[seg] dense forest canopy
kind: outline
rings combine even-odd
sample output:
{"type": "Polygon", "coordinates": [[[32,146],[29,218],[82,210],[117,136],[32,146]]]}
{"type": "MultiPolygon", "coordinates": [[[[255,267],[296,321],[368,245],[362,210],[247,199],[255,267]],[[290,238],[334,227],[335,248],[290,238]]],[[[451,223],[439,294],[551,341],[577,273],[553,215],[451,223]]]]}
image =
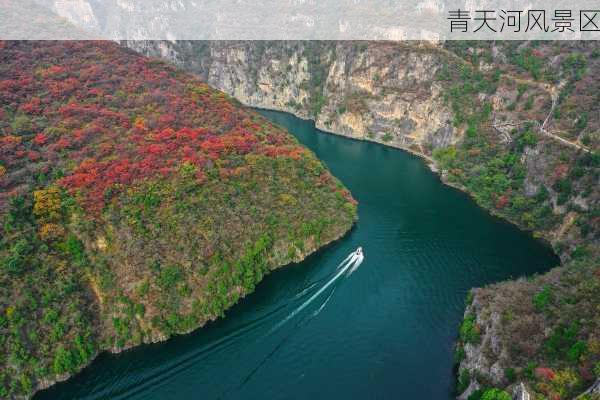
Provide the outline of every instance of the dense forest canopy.
{"type": "Polygon", "coordinates": [[[88,363],[102,349],[122,349],[144,342],[163,340],[175,333],[187,332],[215,318],[249,292],[272,269],[301,258],[347,232],[356,217],[356,202],[315,156],[284,131],[222,93],[164,62],[149,59],[109,42],[0,42],[0,213],[2,220],[0,251],[0,397],[26,396],[58,379],[64,379],[88,363]]]}

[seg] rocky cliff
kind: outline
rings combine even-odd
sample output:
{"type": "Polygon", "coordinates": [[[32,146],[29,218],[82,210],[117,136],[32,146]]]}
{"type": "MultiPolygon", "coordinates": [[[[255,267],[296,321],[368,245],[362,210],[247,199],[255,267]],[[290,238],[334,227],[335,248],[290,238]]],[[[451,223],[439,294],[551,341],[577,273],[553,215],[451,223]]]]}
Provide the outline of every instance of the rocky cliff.
{"type": "Polygon", "coordinates": [[[435,49],[431,44],[412,45],[356,42],[127,42],[129,46],[144,53],[164,58],[200,75],[207,83],[233,96],[243,103],[255,107],[285,111],[305,119],[313,119],[318,129],[358,139],[376,141],[424,155],[430,154],[432,149],[455,144],[463,133],[451,124],[451,113],[442,96],[442,84],[436,80],[436,73],[447,60],[448,55],[435,49]]]}

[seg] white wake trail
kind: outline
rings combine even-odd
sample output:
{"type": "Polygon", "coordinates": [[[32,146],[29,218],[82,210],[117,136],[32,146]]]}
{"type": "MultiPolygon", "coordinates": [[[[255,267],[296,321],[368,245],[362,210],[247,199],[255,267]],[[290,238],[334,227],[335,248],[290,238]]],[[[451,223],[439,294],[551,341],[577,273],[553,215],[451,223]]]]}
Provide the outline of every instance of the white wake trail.
{"type": "Polygon", "coordinates": [[[352,252],[337,266],[336,270],[339,270],[342,266],[343,265],[347,262],[352,258],[356,257],[356,256],[355,252],[352,252]]]}
{"type": "Polygon", "coordinates": [[[364,255],[360,254],[355,259],[354,265],[349,269],[347,276],[349,276],[355,271],[356,271],[363,261],[364,259],[364,255]]]}
{"type": "MultiPolygon", "coordinates": [[[[336,269],[336,274],[322,287],[308,299],[276,325],[265,335],[267,336],[274,332],[304,309],[326,290],[338,279],[351,268],[351,274],[362,262],[364,258],[360,246],[357,252],[353,252],[340,263],[336,269]]],[[[294,330],[277,345],[272,352],[268,354],[256,368],[250,372],[244,380],[238,387],[238,390],[245,385],[252,377],[275,353],[294,333],[294,330]]],[[[321,306],[311,315],[310,320],[318,315],[326,306],[334,294],[336,288],[335,286],[321,306]]],[[[317,284],[316,282],[298,294],[301,296],[317,284]]],[[[297,328],[300,326],[300,322],[295,327],[297,328]]],[[[299,297],[297,294],[294,299],[299,297]]],[[[218,398],[222,398],[225,394],[218,398]]]]}
{"type": "Polygon", "coordinates": [[[296,309],[290,313],[290,314],[271,329],[269,333],[271,333],[279,328],[305,308],[311,303],[321,294],[335,282],[338,278],[344,274],[353,263],[357,257],[352,253],[349,257],[350,259],[331,279],[309,298],[296,309]]]}
{"type": "Polygon", "coordinates": [[[319,282],[314,282],[300,292],[294,296],[294,299],[297,299],[304,296],[309,290],[316,286],[319,282]]]}
{"type": "Polygon", "coordinates": [[[318,315],[325,307],[333,295],[335,291],[336,288],[334,287],[329,295],[326,299],[324,303],[312,314],[312,317],[314,317],[318,315]]]}

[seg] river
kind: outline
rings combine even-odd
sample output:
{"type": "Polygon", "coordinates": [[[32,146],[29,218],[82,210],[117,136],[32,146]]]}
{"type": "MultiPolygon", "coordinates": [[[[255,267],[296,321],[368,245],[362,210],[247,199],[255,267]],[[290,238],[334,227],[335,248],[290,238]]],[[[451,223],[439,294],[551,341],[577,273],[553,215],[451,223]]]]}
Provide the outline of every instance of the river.
{"type": "Polygon", "coordinates": [[[513,226],[490,215],[479,207],[465,194],[443,185],[418,157],[392,148],[318,132],[313,123],[280,112],[260,111],[269,119],[287,128],[304,144],[311,149],[350,190],[359,203],[359,220],[354,229],[343,239],[321,250],[301,263],[283,268],[266,277],[253,293],[227,312],[226,317],[189,335],[179,336],[164,343],[142,346],[117,355],[103,354],[79,375],[37,395],[35,399],[325,399],[382,399],[433,400],[453,398],[453,346],[464,309],[464,300],[469,288],[545,271],[559,262],[549,248],[513,226]],[[359,246],[363,247],[365,260],[352,275],[336,274],[338,264],[359,246]]]}

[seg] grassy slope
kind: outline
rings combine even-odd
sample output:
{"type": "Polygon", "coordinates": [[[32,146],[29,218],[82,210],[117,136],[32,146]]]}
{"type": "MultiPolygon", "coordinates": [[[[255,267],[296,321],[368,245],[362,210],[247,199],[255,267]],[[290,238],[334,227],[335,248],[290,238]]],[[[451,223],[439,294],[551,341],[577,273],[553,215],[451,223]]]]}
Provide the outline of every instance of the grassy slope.
{"type": "Polygon", "coordinates": [[[348,192],[309,151],[299,145],[293,137],[219,92],[168,65],[145,58],[107,42],[0,42],[0,210],[3,222],[0,243],[0,397],[21,397],[77,371],[103,349],[120,349],[190,331],[219,316],[253,288],[273,268],[299,260],[322,245],[336,239],[349,229],[356,217],[356,205],[348,192]]]}

